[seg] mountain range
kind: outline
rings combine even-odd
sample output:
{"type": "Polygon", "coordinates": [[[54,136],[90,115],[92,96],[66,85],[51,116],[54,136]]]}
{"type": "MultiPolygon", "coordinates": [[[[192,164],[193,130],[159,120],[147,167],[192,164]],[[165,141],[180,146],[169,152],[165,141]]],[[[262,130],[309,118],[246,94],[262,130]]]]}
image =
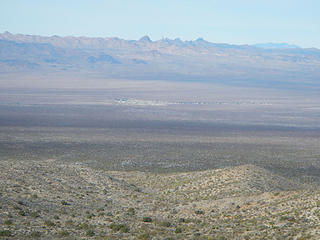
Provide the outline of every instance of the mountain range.
{"type": "Polygon", "coordinates": [[[69,72],[92,73],[108,78],[119,79],[157,80],[210,82],[235,85],[252,86],[281,87],[299,88],[303,87],[310,88],[320,88],[320,50],[315,48],[307,49],[284,43],[276,44],[236,45],[220,43],[212,43],[200,38],[193,41],[183,41],[179,38],[173,39],[166,38],[153,42],[147,35],[138,40],[126,40],[118,38],[61,37],[57,36],[46,37],[33,35],[13,34],[5,32],[0,35],[0,74],[9,73],[31,72],[35,73],[44,72],[69,72]]]}

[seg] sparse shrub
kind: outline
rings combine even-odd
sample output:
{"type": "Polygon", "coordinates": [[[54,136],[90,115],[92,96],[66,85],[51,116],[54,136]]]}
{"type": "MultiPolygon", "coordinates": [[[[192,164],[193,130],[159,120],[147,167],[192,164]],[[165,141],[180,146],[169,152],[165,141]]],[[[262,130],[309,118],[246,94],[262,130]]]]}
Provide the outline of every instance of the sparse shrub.
{"type": "Polygon", "coordinates": [[[152,218],[150,217],[143,217],[143,222],[152,222],[152,218]]]}
{"type": "Polygon", "coordinates": [[[59,232],[59,236],[62,237],[66,237],[70,235],[70,233],[68,231],[64,230],[63,230],[59,232]]]}
{"type": "Polygon", "coordinates": [[[130,184],[130,186],[135,190],[133,191],[141,192],[141,189],[135,185],[134,184],[130,184]]]}
{"type": "Polygon", "coordinates": [[[109,226],[113,231],[117,232],[119,231],[125,233],[129,232],[130,230],[128,226],[124,224],[117,224],[113,223],[110,225],[109,226]]]}
{"type": "Polygon", "coordinates": [[[104,211],[104,208],[99,208],[98,207],[97,212],[101,212],[104,211]]]}
{"type": "Polygon", "coordinates": [[[31,212],[30,215],[31,217],[35,218],[39,217],[39,213],[37,212],[31,212]]]}
{"type": "Polygon", "coordinates": [[[175,229],[175,233],[182,233],[182,228],[178,227],[175,229]]]}
{"type": "Polygon", "coordinates": [[[48,227],[52,227],[55,226],[55,223],[49,220],[45,220],[44,224],[48,227]]]}
{"type": "Polygon", "coordinates": [[[5,225],[12,225],[13,223],[14,222],[10,219],[6,220],[4,222],[5,225]]]}
{"type": "Polygon", "coordinates": [[[129,208],[127,212],[129,216],[134,216],[135,214],[135,209],[133,208],[129,208]]]}
{"type": "Polygon", "coordinates": [[[0,237],[8,237],[12,236],[12,232],[9,230],[0,230],[0,237]]]}
{"type": "Polygon", "coordinates": [[[83,223],[78,227],[81,229],[85,229],[85,230],[89,228],[89,225],[87,223],[83,223]]]}
{"type": "Polygon", "coordinates": [[[34,199],[37,199],[38,197],[38,195],[37,194],[33,194],[31,197],[34,199]]]}
{"type": "Polygon", "coordinates": [[[63,207],[60,211],[61,214],[66,215],[67,213],[66,209],[64,208],[63,207]]]}
{"type": "Polygon", "coordinates": [[[96,215],[92,214],[90,214],[86,216],[87,219],[91,219],[96,215]]]}
{"type": "Polygon", "coordinates": [[[13,208],[17,210],[21,210],[21,209],[18,205],[14,205],[13,208]]]}
{"type": "Polygon", "coordinates": [[[95,233],[92,229],[88,229],[86,232],[86,236],[91,237],[95,235],[95,233]]]}
{"type": "Polygon", "coordinates": [[[139,235],[138,236],[137,238],[141,240],[146,240],[150,239],[150,234],[148,233],[144,233],[139,235]]]}
{"type": "Polygon", "coordinates": [[[31,237],[33,238],[37,238],[41,237],[41,233],[37,231],[35,231],[31,233],[30,236],[31,237]]]}
{"type": "Polygon", "coordinates": [[[107,212],[107,214],[105,215],[109,216],[113,216],[112,212],[107,212]]]}
{"type": "Polygon", "coordinates": [[[161,221],[161,226],[166,227],[171,227],[171,223],[168,221],[163,221],[162,223],[161,221]]]}
{"type": "Polygon", "coordinates": [[[195,214],[199,215],[203,215],[204,213],[204,211],[202,210],[197,210],[196,209],[195,214]]]}
{"type": "Polygon", "coordinates": [[[21,216],[26,216],[27,215],[25,211],[21,210],[17,213],[21,216]]]}
{"type": "Polygon", "coordinates": [[[280,219],[280,221],[288,221],[293,222],[297,220],[292,216],[281,216],[280,219]]]}
{"type": "Polygon", "coordinates": [[[221,236],[217,236],[217,240],[227,240],[227,237],[223,236],[219,235],[221,236]]]}
{"type": "Polygon", "coordinates": [[[70,219],[66,221],[65,224],[67,226],[72,226],[73,225],[73,221],[70,219]]]}

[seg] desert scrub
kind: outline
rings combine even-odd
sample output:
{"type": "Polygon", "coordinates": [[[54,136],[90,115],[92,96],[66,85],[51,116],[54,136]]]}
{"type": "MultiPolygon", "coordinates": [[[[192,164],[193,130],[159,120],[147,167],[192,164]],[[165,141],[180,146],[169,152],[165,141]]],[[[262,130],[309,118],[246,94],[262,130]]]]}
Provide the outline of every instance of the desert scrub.
{"type": "Polygon", "coordinates": [[[89,224],[85,222],[86,223],[83,223],[77,226],[77,229],[85,229],[83,230],[94,229],[95,227],[95,225],[89,225],[89,224]]]}
{"type": "Polygon", "coordinates": [[[96,215],[92,214],[90,214],[86,216],[87,219],[91,219],[96,215]]]}
{"type": "Polygon", "coordinates": [[[113,223],[109,225],[109,228],[113,230],[111,231],[118,232],[119,232],[119,231],[124,233],[128,233],[130,230],[130,228],[125,224],[117,224],[113,223]]]}
{"type": "Polygon", "coordinates": [[[101,212],[104,211],[104,208],[99,208],[98,207],[97,212],[101,212]]]}
{"type": "Polygon", "coordinates": [[[202,210],[197,210],[196,209],[195,214],[199,215],[203,215],[204,213],[204,211],[202,210]]]}
{"type": "Polygon", "coordinates": [[[34,239],[35,238],[40,238],[41,237],[41,233],[37,231],[35,231],[31,233],[30,234],[29,236],[34,239]]]}
{"type": "Polygon", "coordinates": [[[65,230],[61,230],[63,231],[60,231],[58,235],[61,237],[66,237],[70,235],[71,234],[67,231],[65,230]]]}
{"type": "Polygon", "coordinates": [[[30,216],[34,218],[38,218],[40,216],[38,212],[32,212],[31,211],[30,216]]]}
{"type": "Polygon", "coordinates": [[[144,221],[142,222],[152,222],[152,218],[147,216],[145,218],[144,216],[142,220],[144,221]]]}
{"type": "Polygon", "coordinates": [[[74,222],[70,219],[65,222],[65,226],[73,226],[74,222]]]}
{"type": "Polygon", "coordinates": [[[179,222],[184,223],[188,223],[191,221],[189,219],[181,218],[179,218],[179,222]]]}
{"type": "Polygon", "coordinates": [[[137,236],[137,238],[141,240],[149,240],[151,236],[150,235],[149,233],[143,233],[137,236]]]}
{"type": "Polygon", "coordinates": [[[10,219],[8,219],[4,221],[4,224],[7,225],[12,225],[13,223],[14,222],[10,219]]]}
{"type": "Polygon", "coordinates": [[[105,215],[105,213],[104,212],[100,212],[99,211],[98,216],[100,216],[100,217],[105,215]]]}
{"type": "Polygon", "coordinates": [[[27,214],[25,211],[21,210],[19,210],[18,214],[21,216],[26,216],[27,214]]]}
{"type": "Polygon", "coordinates": [[[34,199],[37,199],[38,197],[38,195],[37,194],[33,194],[31,197],[34,199]]]}
{"type": "Polygon", "coordinates": [[[128,215],[130,216],[134,216],[135,214],[135,209],[133,208],[129,208],[127,212],[128,215]]]}
{"type": "Polygon", "coordinates": [[[13,235],[11,231],[9,230],[0,230],[0,237],[9,237],[13,235]]]}
{"type": "Polygon", "coordinates": [[[172,226],[171,222],[167,221],[164,221],[160,223],[161,226],[166,227],[171,227],[172,226]]]}
{"type": "Polygon", "coordinates": [[[86,232],[86,236],[91,237],[95,235],[95,233],[92,229],[88,229],[86,232]]]}
{"type": "Polygon", "coordinates": [[[106,216],[112,217],[113,215],[113,213],[111,212],[107,212],[106,216]]]}
{"type": "Polygon", "coordinates": [[[44,226],[51,227],[55,226],[55,223],[49,220],[45,220],[44,224],[46,225],[44,226]]]}

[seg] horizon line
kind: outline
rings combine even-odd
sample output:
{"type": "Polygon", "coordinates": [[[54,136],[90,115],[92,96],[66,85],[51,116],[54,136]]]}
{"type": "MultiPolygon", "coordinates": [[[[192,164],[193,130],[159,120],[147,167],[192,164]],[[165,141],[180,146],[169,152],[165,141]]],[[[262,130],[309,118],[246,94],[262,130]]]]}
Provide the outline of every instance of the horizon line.
{"type": "Polygon", "coordinates": [[[250,46],[257,47],[256,45],[262,45],[273,44],[278,45],[285,44],[291,47],[288,48],[313,49],[320,49],[320,48],[314,47],[302,47],[296,44],[283,41],[279,42],[259,42],[251,44],[247,43],[237,44],[238,43],[222,42],[213,42],[209,40],[209,41],[203,38],[204,37],[199,37],[193,40],[186,40],[182,39],[179,37],[173,38],[163,37],[160,39],[156,40],[152,40],[149,35],[146,34],[138,39],[128,39],[115,36],[108,36],[100,37],[96,36],[76,35],[55,35],[57,34],[51,35],[32,34],[20,33],[13,33],[7,30],[1,33],[0,34],[1,35],[7,34],[12,35],[36,36],[40,37],[49,38],[55,37],[62,38],[81,38],[102,39],[116,39],[128,41],[140,41],[144,39],[151,42],[157,42],[165,40],[176,41],[180,41],[185,43],[189,42],[204,41],[209,43],[218,44],[224,44],[238,46],[250,46]]]}

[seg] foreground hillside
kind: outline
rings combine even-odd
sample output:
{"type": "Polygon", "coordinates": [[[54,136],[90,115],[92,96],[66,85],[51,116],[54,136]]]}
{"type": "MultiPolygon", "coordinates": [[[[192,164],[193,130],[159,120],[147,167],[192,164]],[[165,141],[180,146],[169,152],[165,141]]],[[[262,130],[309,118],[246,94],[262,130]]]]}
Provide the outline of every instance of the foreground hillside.
{"type": "Polygon", "coordinates": [[[114,239],[320,239],[320,191],[310,189],[252,165],[245,165],[231,168],[183,173],[160,174],[136,172],[103,171],[92,169],[77,163],[63,164],[53,160],[29,161],[23,162],[1,161],[0,186],[0,238],[7,239],[114,239]]]}

